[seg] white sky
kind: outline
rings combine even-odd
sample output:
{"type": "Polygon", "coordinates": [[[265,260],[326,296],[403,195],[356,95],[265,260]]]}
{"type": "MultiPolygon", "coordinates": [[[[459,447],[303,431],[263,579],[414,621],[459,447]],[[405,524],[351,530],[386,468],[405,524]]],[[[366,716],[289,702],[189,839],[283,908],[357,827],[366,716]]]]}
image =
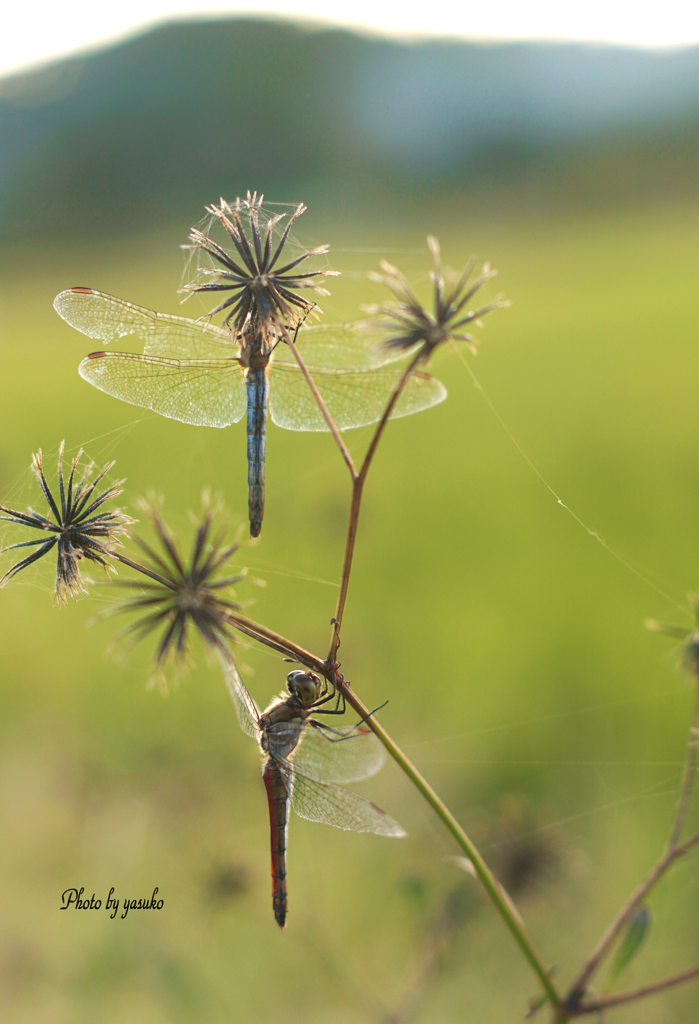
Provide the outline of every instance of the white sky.
{"type": "Polygon", "coordinates": [[[694,0],[612,0],[589,0],[576,4],[562,0],[428,0],[332,0],[241,0],[240,4],[201,0],[124,0],[111,4],[93,0],[64,0],[50,4],[12,3],[5,8],[0,43],[0,75],[38,65],[63,56],[97,48],[138,33],[142,29],[172,18],[219,16],[223,14],[277,14],[291,18],[299,16],[322,22],[394,35],[434,35],[481,39],[568,39],[619,43],[647,47],[675,47],[699,42],[699,4],[694,0]]]}

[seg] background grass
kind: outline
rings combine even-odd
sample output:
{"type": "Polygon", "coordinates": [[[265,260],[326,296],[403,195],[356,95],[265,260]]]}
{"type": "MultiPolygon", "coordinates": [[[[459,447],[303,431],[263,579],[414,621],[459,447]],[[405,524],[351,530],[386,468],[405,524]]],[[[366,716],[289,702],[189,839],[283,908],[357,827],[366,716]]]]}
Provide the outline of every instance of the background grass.
{"type": "MultiPolygon", "coordinates": [[[[688,204],[639,212],[496,224],[434,221],[344,223],[305,214],[299,232],[302,243],[332,242],[331,266],[344,272],[324,306],[327,321],[351,318],[382,293],[362,276],[387,254],[427,296],[425,230],[440,233],[446,262],[458,269],[472,253],[493,260],[513,308],[489,316],[474,373],[519,444],[565,505],[561,505],[513,444],[456,357],[442,353],[432,368],[450,390],[447,404],[391,425],[368,484],[341,650],[343,670],[369,706],[390,701],[380,718],[476,839],[514,892],[541,952],[563,985],[617,908],[659,853],[672,819],[693,698],[665,655],[668,642],[643,630],[647,615],[690,624],[683,597],[698,584],[697,226],[699,207],[688,204]]],[[[425,983],[415,1020],[499,1022],[520,1019],[536,986],[473,880],[448,859],[456,848],[392,765],[362,789],[409,829],[401,843],[335,831],[294,817],[290,828],[290,925],[280,934],[271,914],[266,806],[255,746],[241,734],[218,672],[197,653],[196,669],[167,695],[147,686],[149,649],[136,650],[124,664],[104,654],[115,620],[84,625],[114,600],[109,587],[97,581],[90,601],[53,609],[51,567],[23,574],[1,593],[0,942],[3,1017],[19,1022],[322,1021],[378,1021],[425,983]],[[61,892],[75,885],[102,899],[149,896],[156,885],[165,908],[111,920],[106,911],[59,911],[61,892]],[[424,975],[434,950],[439,968],[424,975]]],[[[129,505],[151,488],[165,495],[165,516],[189,544],[189,515],[206,485],[222,493],[241,524],[246,514],[244,428],[190,428],[119,403],[83,383],[75,366],[93,344],[57,319],[50,302],[65,287],[85,283],[157,309],[176,311],[184,222],[171,232],[82,245],[16,246],[3,252],[0,494],[13,507],[42,503],[26,466],[40,445],[51,468],[61,439],[128,479],[123,502],[129,505]]],[[[268,442],[267,509],[262,541],[241,549],[239,561],[268,586],[238,588],[253,617],[321,654],[328,643],[349,502],[349,482],[330,438],[271,429],[268,442]]],[[[631,986],[696,963],[697,858],[678,865],[652,898],[654,926],[647,948],[622,979],[631,986]]],[[[616,1013],[616,1021],[687,1021],[697,992],[690,986],[616,1013]]],[[[248,686],[261,705],[281,687],[288,668],[268,651],[241,651],[248,686]]],[[[346,435],[359,454],[370,432],[346,435]]],[[[4,544],[22,538],[7,527],[4,544]]]]}

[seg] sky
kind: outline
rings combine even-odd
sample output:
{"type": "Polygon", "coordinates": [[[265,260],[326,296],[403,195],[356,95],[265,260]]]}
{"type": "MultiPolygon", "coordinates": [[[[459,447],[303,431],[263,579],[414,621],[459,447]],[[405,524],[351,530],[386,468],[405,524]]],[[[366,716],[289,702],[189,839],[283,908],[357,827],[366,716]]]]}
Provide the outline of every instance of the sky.
{"type": "Polygon", "coordinates": [[[663,5],[647,0],[588,0],[583,4],[570,4],[555,0],[492,0],[487,4],[474,0],[432,0],[427,4],[397,0],[281,0],[243,0],[239,5],[212,0],[120,0],[115,4],[104,4],[89,0],[64,0],[60,3],[42,5],[40,13],[32,3],[10,4],[3,15],[3,31],[0,37],[0,75],[27,70],[69,55],[102,48],[169,19],[215,17],[237,14],[262,15],[301,18],[396,36],[445,36],[487,40],[526,39],[577,40],[664,48],[699,43],[699,5],[685,0],[664,0],[663,5]]]}

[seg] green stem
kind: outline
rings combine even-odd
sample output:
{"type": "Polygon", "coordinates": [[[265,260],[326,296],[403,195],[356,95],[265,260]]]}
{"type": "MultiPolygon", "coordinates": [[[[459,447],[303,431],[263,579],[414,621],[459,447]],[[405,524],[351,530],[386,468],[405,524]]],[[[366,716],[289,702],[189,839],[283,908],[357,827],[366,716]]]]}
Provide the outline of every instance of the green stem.
{"type": "Polygon", "coordinates": [[[668,845],[669,851],[677,846],[680,840],[691,796],[693,783],[697,766],[697,748],[699,740],[699,677],[696,670],[693,674],[695,690],[695,702],[686,756],[680,793],[673,830],[668,845]]]}
{"type": "Polygon", "coordinates": [[[561,1007],[561,998],[540,955],[535,948],[511,899],[490,870],[473,843],[446,806],[429,784],[351,689],[344,681],[343,690],[347,701],[378,737],[390,755],[430,805],[467,856],[479,880],[540,982],[554,1008],[561,1007]]]}

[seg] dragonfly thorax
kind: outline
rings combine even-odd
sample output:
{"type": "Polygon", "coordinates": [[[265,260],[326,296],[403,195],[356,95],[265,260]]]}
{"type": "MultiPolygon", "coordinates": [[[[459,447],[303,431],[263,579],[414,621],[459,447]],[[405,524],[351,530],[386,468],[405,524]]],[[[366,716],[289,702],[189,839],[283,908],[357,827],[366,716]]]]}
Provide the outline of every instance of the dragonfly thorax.
{"type": "Polygon", "coordinates": [[[246,368],[264,368],[268,365],[271,354],[278,343],[278,339],[272,327],[252,318],[242,329],[238,338],[240,349],[240,364],[246,368]]]}

